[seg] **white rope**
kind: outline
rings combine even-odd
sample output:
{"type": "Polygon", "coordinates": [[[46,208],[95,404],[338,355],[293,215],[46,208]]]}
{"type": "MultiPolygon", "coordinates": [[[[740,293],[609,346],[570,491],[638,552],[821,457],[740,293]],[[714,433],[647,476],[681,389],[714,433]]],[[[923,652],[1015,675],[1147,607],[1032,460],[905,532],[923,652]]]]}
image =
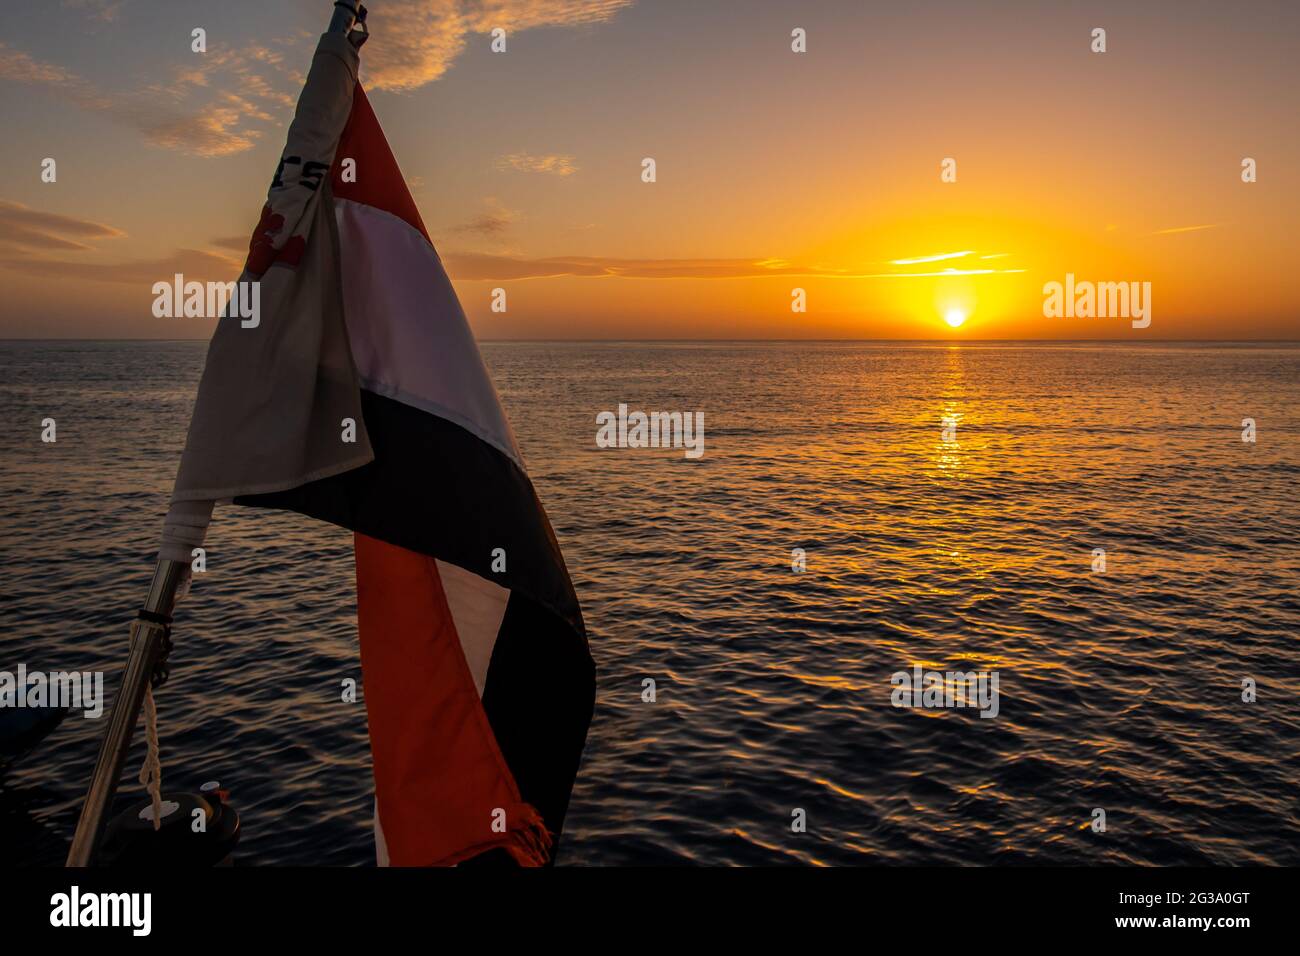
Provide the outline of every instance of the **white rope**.
{"type": "Polygon", "coordinates": [[[143,705],[145,721],[147,745],[146,756],[138,778],[140,783],[146,786],[152,800],[153,822],[155,831],[160,830],[162,812],[161,789],[161,766],[159,754],[159,743],[156,708],[151,685],[147,685],[143,705]]]}

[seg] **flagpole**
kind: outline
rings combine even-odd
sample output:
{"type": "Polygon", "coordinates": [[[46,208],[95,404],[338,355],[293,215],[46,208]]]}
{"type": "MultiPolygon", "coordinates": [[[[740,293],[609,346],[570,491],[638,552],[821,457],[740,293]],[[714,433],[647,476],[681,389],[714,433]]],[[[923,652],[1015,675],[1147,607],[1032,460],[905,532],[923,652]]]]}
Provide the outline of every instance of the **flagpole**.
{"type": "Polygon", "coordinates": [[[158,562],[147,597],[137,620],[131,624],[130,651],[119,692],[112,706],[108,723],[66,864],[79,867],[90,865],[105,824],[106,813],[115,794],[146,690],[169,649],[169,625],[178,587],[187,568],[180,562],[164,559],[158,562]]]}
{"type": "MultiPolygon", "coordinates": [[[[164,666],[170,647],[170,626],[178,589],[188,568],[184,562],[159,559],[146,600],[130,630],[129,653],[119,692],[113,704],[90,783],[66,862],[68,867],[83,867],[91,865],[106,822],[106,814],[113,800],[148,686],[165,678],[164,666]]],[[[350,34],[355,25],[365,31],[366,8],[356,0],[338,0],[334,3],[328,32],[350,34]]],[[[357,46],[365,39],[362,33],[353,38],[357,46]]]]}

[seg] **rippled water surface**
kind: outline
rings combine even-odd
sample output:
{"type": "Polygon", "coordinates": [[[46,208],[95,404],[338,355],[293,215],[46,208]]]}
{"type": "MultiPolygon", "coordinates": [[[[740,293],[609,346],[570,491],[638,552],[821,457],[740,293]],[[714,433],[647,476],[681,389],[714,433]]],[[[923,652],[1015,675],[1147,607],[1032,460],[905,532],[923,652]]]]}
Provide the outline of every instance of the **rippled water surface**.
{"type": "MultiPolygon", "coordinates": [[[[676,863],[1300,863],[1300,669],[1295,648],[1300,622],[1300,348],[1163,346],[936,347],[854,344],[488,344],[483,348],[582,599],[599,674],[599,699],[558,862],[565,864],[676,863]],[[639,409],[704,411],[707,452],[696,462],[675,451],[595,448],[595,415],[622,402],[639,409]],[[997,669],[1000,716],[891,708],[889,675],[918,663],[937,670],[997,669]],[[1107,811],[1107,833],[1090,829],[1094,807],[1107,811]],[[806,810],[807,833],[791,832],[793,809],[806,810]],[[1257,421],[1258,442],[1241,441],[1245,417],[1257,421]],[[1258,682],[1258,701],[1241,701],[1245,677],[1258,682]],[[806,550],[807,572],[791,571],[793,548],[806,550]],[[657,702],[641,702],[644,679],[657,681],[657,702]],[[956,418],[956,441],[942,440],[943,418],[956,418]],[[1092,571],[1094,548],[1106,549],[1106,572],[1092,571]]],[[[219,778],[244,818],[239,863],[371,863],[371,785],[364,705],[339,703],[340,680],[359,676],[350,534],[293,515],[220,508],[209,538],[209,568],[179,612],[171,682],[159,693],[165,783],[184,787],[219,778]]],[[[105,669],[114,687],[130,619],[143,596],[202,361],[201,343],[0,343],[0,669],[105,669]],[[39,441],[44,417],[57,419],[57,444],[39,441]]],[[[6,864],[62,861],[104,724],[74,716],[0,782],[0,852],[6,864]]]]}

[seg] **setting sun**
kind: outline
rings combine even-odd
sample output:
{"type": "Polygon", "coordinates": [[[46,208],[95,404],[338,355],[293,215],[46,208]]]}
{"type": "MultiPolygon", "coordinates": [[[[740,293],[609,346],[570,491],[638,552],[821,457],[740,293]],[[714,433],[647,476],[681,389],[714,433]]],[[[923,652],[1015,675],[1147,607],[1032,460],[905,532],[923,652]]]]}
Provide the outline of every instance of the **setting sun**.
{"type": "Polygon", "coordinates": [[[965,321],[967,317],[965,313],[959,308],[951,308],[945,314],[944,319],[947,324],[954,329],[960,327],[965,321]]]}

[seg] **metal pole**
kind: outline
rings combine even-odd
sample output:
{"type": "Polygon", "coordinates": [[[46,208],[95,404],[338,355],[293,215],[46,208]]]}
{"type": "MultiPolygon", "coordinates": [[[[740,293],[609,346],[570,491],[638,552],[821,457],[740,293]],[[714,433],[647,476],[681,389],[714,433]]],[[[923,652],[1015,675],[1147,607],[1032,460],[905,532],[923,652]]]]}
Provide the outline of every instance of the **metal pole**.
{"type": "Polygon", "coordinates": [[[67,860],[66,866],[89,866],[103,830],[107,811],[115,794],[145,693],[163,649],[166,627],[160,620],[169,618],[175,605],[176,591],[187,568],[184,563],[163,559],[158,564],[142,611],[155,620],[137,619],[131,626],[129,655],[119,692],[114,702],[90,784],[67,860]]]}

